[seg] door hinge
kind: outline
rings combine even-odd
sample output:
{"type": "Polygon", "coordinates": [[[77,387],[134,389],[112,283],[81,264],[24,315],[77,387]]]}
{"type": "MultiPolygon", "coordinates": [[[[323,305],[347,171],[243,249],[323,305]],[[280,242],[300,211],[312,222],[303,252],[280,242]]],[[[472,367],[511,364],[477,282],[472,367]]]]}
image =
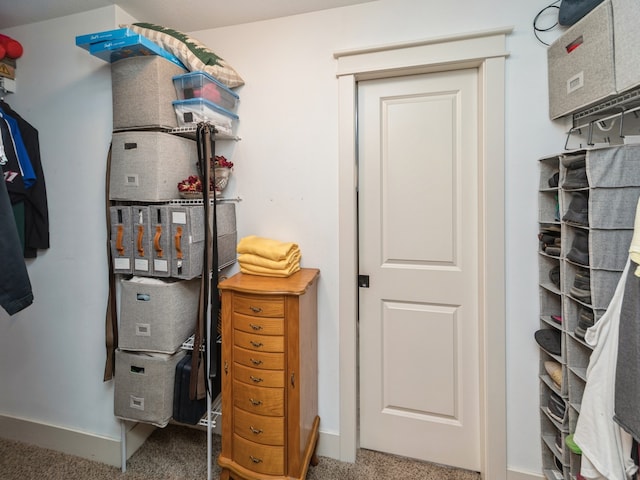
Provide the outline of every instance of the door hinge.
{"type": "Polygon", "coordinates": [[[358,275],[358,286],[361,287],[365,288],[369,288],[369,276],[367,275],[358,275]]]}

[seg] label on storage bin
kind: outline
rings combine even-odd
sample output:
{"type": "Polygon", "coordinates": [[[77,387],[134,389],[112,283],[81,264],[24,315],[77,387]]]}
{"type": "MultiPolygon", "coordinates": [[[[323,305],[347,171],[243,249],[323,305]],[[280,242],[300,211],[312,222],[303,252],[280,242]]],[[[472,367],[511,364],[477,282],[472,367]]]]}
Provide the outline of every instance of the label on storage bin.
{"type": "Polygon", "coordinates": [[[183,212],[177,211],[172,213],[172,223],[177,224],[186,224],[187,222],[186,212],[183,212]]]}
{"type": "Polygon", "coordinates": [[[114,257],[114,269],[119,270],[126,270],[130,269],[130,259],[128,258],[120,258],[116,257],[115,259],[114,257]]]}
{"type": "Polygon", "coordinates": [[[164,260],[162,260],[154,259],[154,271],[159,272],[168,272],[168,261],[164,260]]]}
{"type": "Polygon", "coordinates": [[[149,270],[149,263],[147,259],[135,259],[134,262],[134,269],[137,271],[141,271],[148,272],[149,270]]]}
{"type": "Polygon", "coordinates": [[[144,398],[142,397],[137,397],[131,394],[130,399],[130,405],[129,403],[130,408],[131,408],[139,410],[144,411],[144,398]]]}
{"type": "Polygon", "coordinates": [[[135,187],[139,186],[139,178],[137,174],[125,174],[124,183],[127,186],[135,186],[135,187]]]}
{"type": "Polygon", "coordinates": [[[578,74],[572,77],[567,80],[567,93],[571,93],[575,91],[584,86],[584,72],[579,72],[578,74]]]}
{"type": "Polygon", "coordinates": [[[136,326],[136,336],[143,336],[147,337],[151,336],[151,328],[150,324],[146,323],[137,323],[136,326]]]}

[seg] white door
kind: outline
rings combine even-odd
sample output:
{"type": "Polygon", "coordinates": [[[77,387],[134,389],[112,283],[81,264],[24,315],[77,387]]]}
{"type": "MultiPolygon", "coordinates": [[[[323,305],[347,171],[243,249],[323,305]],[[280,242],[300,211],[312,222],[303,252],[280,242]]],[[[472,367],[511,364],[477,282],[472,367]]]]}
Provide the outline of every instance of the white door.
{"type": "Polygon", "coordinates": [[[476,68],[360,82],[358,86],[358,154],[359,274],[369,276],[369,287],[359,287],[359,361],[360,447],[480,471],[479,349],[478,191],[478,73],[476,68]]]}

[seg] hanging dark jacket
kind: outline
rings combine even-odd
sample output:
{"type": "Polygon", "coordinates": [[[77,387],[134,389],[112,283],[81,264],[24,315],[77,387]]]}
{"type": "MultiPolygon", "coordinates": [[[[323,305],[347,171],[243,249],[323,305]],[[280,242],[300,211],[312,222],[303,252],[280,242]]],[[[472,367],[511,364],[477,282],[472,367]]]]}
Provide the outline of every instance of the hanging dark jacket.
{"type": "MultiPolygon", "coordinates": [[[[50,245],[49,236],[49,220],[45,178],[41,162],[38,130],[25,120],[4,101],[0,101],[0,108],[17,121],[24,144],[37,180],[29,189],[24,191],[24,220],[25,230],[24,235],[25,239],[24,258],[33,258],[37,256],[38,249],[48,249],[50,245]]],[[[21,200],[17,194],[15,198],[12,192],[11,197],[12,203],[16,203],[21,200]]]]}
{"type": "Polygon", "coordinates": [[[33,303],[33,295],[30,281],[25,263],[11,204],[5,182],[0,182],[0,304],[10,316],[17,313],[33,303]]]}

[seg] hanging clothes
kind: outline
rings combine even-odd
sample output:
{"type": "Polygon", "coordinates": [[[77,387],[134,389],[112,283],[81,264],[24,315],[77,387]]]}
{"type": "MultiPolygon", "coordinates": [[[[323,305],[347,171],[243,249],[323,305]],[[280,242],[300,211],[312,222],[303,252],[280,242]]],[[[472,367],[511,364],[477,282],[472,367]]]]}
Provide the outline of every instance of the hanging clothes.
{"type": "MultiPolygon", "coordinates": [[[[38,249],[48,249],[50,245],[48,206],[44,173],[42,169],[38,130],[25,120],[4,101],[0,101],[0,108],[5,116],[15,120],[27,155],[35,177],[35,182],[29,186],[24,184],[24,179],[9,181],[5,170],[5,181],[11,197],[11,202],[14,206],[19,202],[24,202],[24,250],[23,254],[25,258],[36,258],[38,249]]],[[[8,150],[5,145],[5,153],[10,157],[8,150]]],[[[17,154],[14,160],[19,161],[17,154]]],[[[3,132],[3,141],[6,139],[3,132]]]]}
{"type": "Polygon", "coordinates": [[[17,120],[13,117],[5,113],[0,106],[0,119],[6,123],[12,141],[12,145],[18,160],[21,175],[26,189],[28,189],[32,187],[36,180],[36,176],[32,164],[25,146],[17,120]]]}
{"type": "Polygon", "coordinates": [[[0,305],[10,315],[16,314],[33,303],[33,295],[30,281],[20,246],[18,233],[5,182],[0,182],[0,305]]]}
{"type": "Polygon", "coordinates": [[[640,393],[640,239],[640,200],[639,200],[635,219],[634,232],[630,247],[630,255],[633,275],[628,275],[620,318],[618,353],[615,380],[615,410],[614,420],[637,441],[640,439],[640,415],[638,415],[638,400],[640,393]]]}
{"type": "Polygon", "coordinates": [[[631,265],[629,258],[606,312],[585,334],[585,341],[594,348],[591,354],[587,371],[587,379],[584,391],[579,415],[574,434],[574,441],[582,451],[580,475],[590,480],[630,480],[637,469],[631,457],[632,437],[613,420],[614,410],[614,393],[615,374],[618,346],[619,322],[626,281],[631,265]]]}

